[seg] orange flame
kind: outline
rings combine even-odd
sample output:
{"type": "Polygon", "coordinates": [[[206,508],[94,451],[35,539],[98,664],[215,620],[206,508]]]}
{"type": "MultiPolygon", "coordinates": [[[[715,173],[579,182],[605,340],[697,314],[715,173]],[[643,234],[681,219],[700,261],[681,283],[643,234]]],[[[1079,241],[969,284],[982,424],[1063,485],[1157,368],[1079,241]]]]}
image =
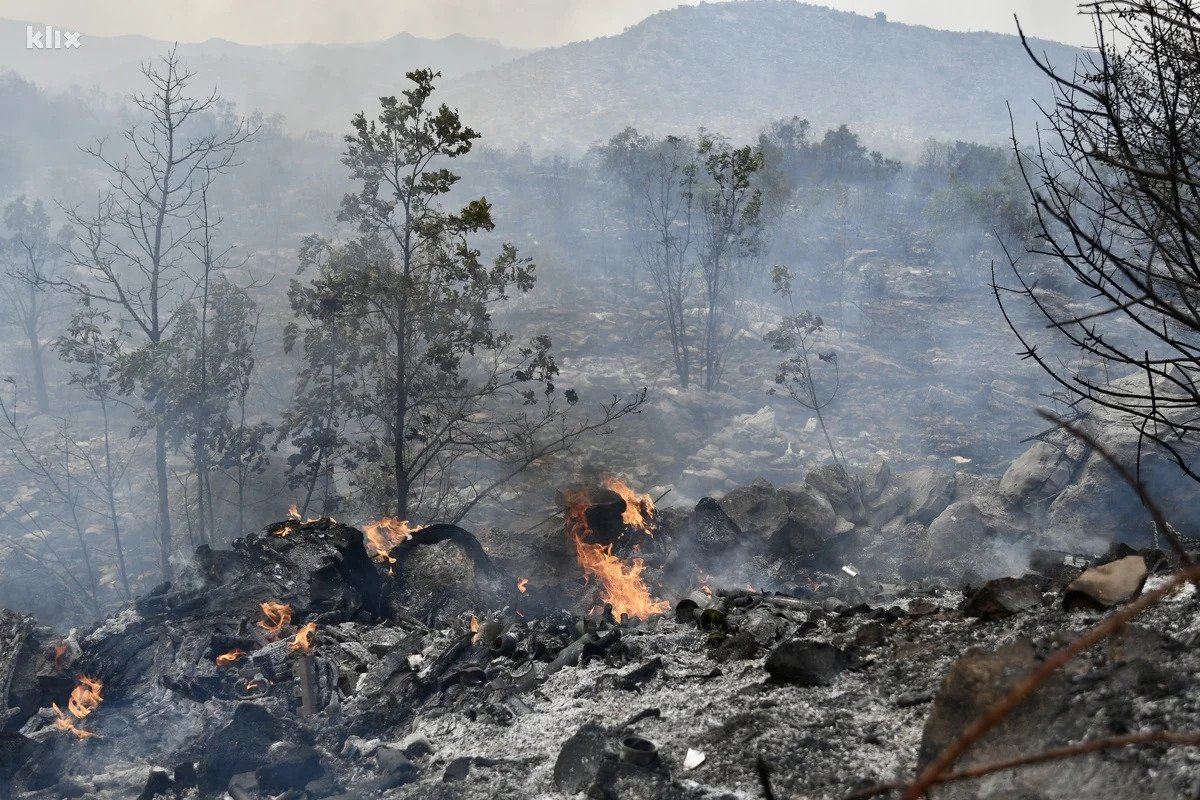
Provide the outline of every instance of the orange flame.
{"type": "Polygon", "coordinates": [[[290,506],[288,512],[288,519],[297,521],[301,519],[301,514],[296,503],[293,502],[290,506]]]}
{"type": "Polygon", "coordinates": [[[395,563],[389,554],[392,548],[411,537],[416,527],[411,526],[407,520],[401,520],[390,517],[383,517],[376,521],[365,524],[362,529],[366,537],[376,559],[383,562],[395,563]]]}
{"type": "Polygon", "coordinates": [[[53,665],[55,669],[61,671],[63,668],[63,659],[68,651],[68,646],[65,642],[61,642],[54,645],[53,665]]]}
{"type": "Polygon", "coordinates": [[[520,578],[517,582],[518,591],[526,594],[529,580],[528,578],[520,578]]]}
{"type": "Polygon", "coordinates": [[[77,721],[87,717],[99,707],[102,701],[102,683],[97,679],[80,674],[77,679],[78,683],[73,689],[68,699],[67,707],[71,716],[66,715],[56,703],[52,703],[52,708],[56,715],[55,725],[57,729],[71,733],[80,739],[95,738],[97,734],[79,728],[71,718],[72,715],[77,721]]]}
{"type": "Polygon", "coordinates": [[[477,643],[479,639],[480,624],[477,618],[473,614],[470,619],[470,630],[472,634],[472,642],[477,643]]]}
{"type": "Polygon", "coordinates": [[[314,622],[309,622],[302,627],[295,635],[289,648],[294,652],[298,652],[302,654],[306,654],[311,652],[313,648],[313,638],[317,629],[317,624],[314,622]]]}
{"type": "Polygon", "coordinates": [[[218,655],[215,660],[216,665],[223,667],[232,664],[246,655],[245,651],[239,649],[235,649],[228,652],[218,655]]]}
{"type": "Polygon", "coordinates": [[[612,476],[606,476],[602,481],[603,486],[619,495],[625,502],[626,506],[622,516],[622,520],[626,526],[651,535],[656,511],[653,500],[650,495],[636,492],[623,479],[612,476]]]}
{"type": "Polygon", "coordinates": [[[273,640],[278,637],[283,628],[291,622],[293,610],[290,605],[273,601],[267,601],[260,605],[265,620],[258,621],[257,625],[266,631],[269,638],[273,640]]]}
{"type": "MultiPolygon", "coordinates": [[[[591,532],[586,516],[590,501],[587,491],[570,492],[567,497],[566,528],[575,545],[577,558],[587,577],[597,577],[601,586],[601,599],[612,607],[613,613],[617,618],[626,617],[644,619],[669,608],[669,602],[653,598],[644,579],[645,563],[638,557],[627,564],[614,554],[612,544],[604,545],[588,542],[587,538],[591,532]]],[[[635,493],[619,478],[604,479],[606,487],[626,497],[618,487],[622,487],[632,500],[626,499],[626,510],[621,517],[627,525],[647,533],[652,522],[653,504],[649,497],[635,493]]]]}

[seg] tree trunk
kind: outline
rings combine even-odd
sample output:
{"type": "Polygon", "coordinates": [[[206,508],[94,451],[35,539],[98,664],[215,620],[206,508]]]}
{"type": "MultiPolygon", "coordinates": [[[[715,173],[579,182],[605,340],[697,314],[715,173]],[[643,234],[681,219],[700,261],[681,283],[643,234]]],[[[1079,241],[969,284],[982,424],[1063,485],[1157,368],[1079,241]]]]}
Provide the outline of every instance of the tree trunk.
{"type": "Polygon", "coordinates": [[[158,502],[159,543],[160,547],[160,568],[162,580],[170,582],[173,578],[173,571],[169,560],[172,548],[172,539],[169,500],[169,490],[167,466],[167,433],[164,418],[165,412],[165,401],[160,394],[155,401],[155,466],[158,502]]]}
{"type": "Polygon", "coordinates": [[[120,525],[116,507],[114,481],[112,467],[110,433],[107,404],[102,398],[101,405],[104,422],[105,485],[107,504],[113,536],[119,576],[121,581],[124,595],[126,601],[131,600],[131,592],[121,536],[120,525]]]}
{"type": "Polygon", "coordinates": [[[43,350],[36,326],[36,319],[32,319],[26,326],[26,334],[30,350],[33,384],[36,400],[37,408],[40,413],[48,413],[50,409],[48,389],[46,384],[43,354],[43,350]]]}

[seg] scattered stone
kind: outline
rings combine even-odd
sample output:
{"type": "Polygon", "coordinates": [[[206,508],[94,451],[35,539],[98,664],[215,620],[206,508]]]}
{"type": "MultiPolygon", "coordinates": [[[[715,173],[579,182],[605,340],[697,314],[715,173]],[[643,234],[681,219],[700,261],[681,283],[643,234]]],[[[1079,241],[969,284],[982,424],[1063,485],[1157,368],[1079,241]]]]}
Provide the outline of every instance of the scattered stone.
{"type": "Polygon", "coordinates": [[[1001,619],[1038,606],[1042,603],[1042,591],[1031,582],[1022,578],[1006,577],[988,581],[972,593],[963,609],[964,616],[990,620],[1001,619]]]}
{"type": "Polygon", "coordinates": [[[1086,570],[1067,587],[1064,597],[1064,605],[1068,610],[1081,609],[1103,610],[1131,600],[1140,593],[1148,575],[1144,558],[1139,555],[1130,555],[1115,561],[1086,570]]]}
{"type": "Polygon", "coordinates": [[[844,651],[830,644],[811,640],[793,639],[779,645],[770,655],[765,664],[766,671],[774,679],[803,686],[830,686],[839,674],[847,668],[848,661],[844,651]]]}

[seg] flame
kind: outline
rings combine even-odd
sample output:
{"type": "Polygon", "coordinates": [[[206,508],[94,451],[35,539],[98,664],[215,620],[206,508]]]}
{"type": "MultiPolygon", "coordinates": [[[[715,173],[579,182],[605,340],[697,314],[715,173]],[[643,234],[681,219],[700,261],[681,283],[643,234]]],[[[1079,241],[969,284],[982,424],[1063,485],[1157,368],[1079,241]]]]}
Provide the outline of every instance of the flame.
{"type": "Polygon", "coordinates": [[[68,700],[67,707],[71,716],[66,715],[56,703],[52,703],[52,708],[56,715],[55,725],[57,729],[69,732],[80,739],[85,739],[97,737],[95,733],[79,728],[71,718],[82,721],[99,707],[102,701],[102,683],[97,679],[82,675],[78,675],[77,684],[73,689],[68,700]]]}
{"type": "Polygon", "coordinates": [[[479,633],[480,625],[478,620],[473,614],[470,619],[470,630],[472,634],[472,642],[477,643],[479,639],[479,633]]]}
{"type": "Polygon", "coordinates": [[[216,665],[224,667],[232,664],[246,655],[245,651],[239,649],[235,649],[228,652],[218,655],[215,660],[216,665]]]}
{"type": "Polygon", "coordinates": [[[69,648],[66,642],[61,642],[54,645],[53,664],[55,669],[59,671],[63,670],[63,658],[67,653],[69,648]]]}
{"type": "Polygon", "coordinates": [[[382,562],[395,563],[389,554],[392,548],[411,537],[416,528],[410,525],[408,521],[389,517],[383,517],[376,521],[365,524],[362,529],[374,553],[375,558],[382,562]]]}
{"type": "Polygon", "coordinates": [[[288,519],[293,520],[299,521],[301,518],[301,514],[296,503],[294,501],[290,506],[288,512],[288,519]]]}
{"type": "Polygon", "coordinates": [[[606,476],[602,481],[603,486],[619,495],[625,502],[626,506],[622,516],[622,521],[629,527],[652,536],[656,508],[650,495],[636,492],[623,479],[612,476],[606,476]]]}
{"type": "Polygon", "coordinates": [[[292,607],[288,604],[272,601],[268,601],[261,604],[261,609],[265,619],[256,623],[267,632],[269,638],[273,640],[278,637],[282,629],[291,622],[293,611],[292,607]]]}
{"type": "Polygon", "coordinates": [[[517,580],[517,587],[518,591],[522,593],[526,593],[529,580],[528,578],[521,578],[517,580]]]}
{"type": "MultiPolygon", "coordinates": [[[[566,530],[575,543],[577,558],[587,577],[597,577],[601,586],[601,598],[611,606],[615,616],[643,619],[666,610],[670,603],[652,597],[644,579],[645,564],[641,558],[634,558],[628,565],[615,555],[611,544],[604,545],[587,542],[591,530],[585,516],[591,501],[586,491],[570,492],[566,499],[566,530]]],[[[640,495],[632,491],[625,482],[617,478],[606,478],[603,485],[622,496],[626,501],[626,510],[622,516],[623,521],[630,527],[649,533],[654,509],[652,500],[646,495],[640,495]]]]}
{"type": "Polygon", "coordinates": [[[275,531],[276,537],[284,538],[290,535],[294,531],[296,527],[293,523],[295,519],[284,524],[282,527],[275,531]]]}
{"type": "Polygon", "coordinates": [[[252,680],[245,684],[244,691],[253,691],[259,688],[263,684],[259,681],[252,680]]]}
{"type": "Polygon", "coordinates": [[[306,654],[311,652],[313,648],[313,643],[312,639],[316,632],[318,625],[314,622],[309,622],[302,627],[295,635],[289,648],[294,652],[298,652],[302,654],[306,654]]]}

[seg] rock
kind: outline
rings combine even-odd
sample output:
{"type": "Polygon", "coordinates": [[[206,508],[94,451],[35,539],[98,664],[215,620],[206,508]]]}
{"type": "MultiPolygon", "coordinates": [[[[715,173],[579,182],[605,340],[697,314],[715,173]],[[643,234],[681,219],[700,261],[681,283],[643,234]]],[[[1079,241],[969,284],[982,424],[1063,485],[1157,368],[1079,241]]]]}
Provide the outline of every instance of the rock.
{"type": "Polygon", "coordinates": [[[941,514],[954,499],[955,491],[955,480],[954,475],[942,472],[929,467],[924,467],[905,474],[904,479],[911,491],[912,500],[907,519],[929,525],[941,514]]]}
{"type": "Polygon", "coordinates": [[[427,737],[418,733],[411,733],[400,742],[400,748],[407,757],[412,758],[419,758],[433,753],[434,749],[432,744],[427,737]]]}
{"type": "Polygon", "coordinates": [[[150,770],[144,789],[136,800],[152,800],[157,797],[165,795],[173,790],[174,782],[171,773],[164,769],[156,767],[150,770]]]}
{"type": "Polygon", "coordinates": [[[938,612],[940,609],[938,605],[928,598],[919,597],[910,601],[906,610],[909,617],[918,617],[927,616],[938,612]]]}
{"type": "Polygon", "coordinates": [[[376,751],[375,756],[378,770],[382,775],[413,777],[417,774],[417,769],[404,750],[393,746],[383,746],[376,751]]]}
{"type": "Polygon", "coordinates": [[[830,644],[811,640],[793,639],[780,644],[767,658],[765,668],[769,675],[776,680],[804,686],[829,686],[848,665],[848,659],[842,650],[830,644]]]}
{"type": "Polygon", "coordinates": [[[892,472],[889,464],[885,459],[877,458],[872,461],[864,471],[862,476],[863,500],[867,503],[872,503],[878,499],[891,484],[892,472]]]}
{"type": "Polygon", "coordinates": [[[871,525],[877,528],[882,526],[905,511],[909,506],[913,499],[912,491],[907,484],[899,482],[889,487],[874,503],[871,512],[871,525]]]}
{"type": "Polygon", "coordinates": [[[720,507],[737,528],[749,535],[796,553],[809,554],[822,551],[836,530],[836,516],[828,502],[810,487],[802,484],[794,484],[777,490],[768,480],[759,479],[749,486],[736,489],[726,494],[719,502],[720,507]]]}
{"type": "MultiPolygon", "coordinates": [[[[924,728],[918,756],[918,768],[924,767],[985,711],[1001,699],[1038,664],[1035,648],[1029,640],[1022,638],[991,652],[973,647],[952,665],[935,698],[924,728]]],[[[982,741],[980,750],[996,758],[1000,754],[988,745],[999,740],[1024,752],[1037,749],[1021,739],[1031,727],[1036,730],[1053,719],[1057,710],[1057,701],[1066,695],[1066,679],[1058,672],[1044,688],[1020,706],[982,741]]],[[[1039,732],[1031,741],[1042,741],[1044,734],[1039,732]]]]}
{"type": "Polygon", "coordinates": [[[983,495],[969,499],[952,503],[936,518],[930,523],[928,529],[929,555],[932,560],[941,560],[973,553],[977,555],[993,545],[999,539],[1017,539],[1027,534],[998,507],[999,503],[983,495]]]}
{"type": "Polygon", "coordinates": [[[866,511],[862,501],[859,486],[840,463],[829,461],[809,471],[805,477],[804,483],[819,492],[830,504],[837,514],[857,524],[866,523],[866,511]]]}
{"type": "Polygon", "coordinates": [[[566,740],[561,748],[553,769],[553,779],[556,786],[565,793],[572,795],[587,790],[594,782],[604,760],[608,736],[606,731],[597,724],[589,722],[583,725],[570,737],[566,740]]]}
{"type": "Polygon", "coordinates": [[[1010,505],[1027,510],[1037,507],[1043,507],[1068,485],[1083,454],[1080,447],[1072,447],[1057,441],[1038,441],[1023,454],[1013,461],[1002,477],[998,487],[999,496],[1010,505]]]}
{"type": "Polygon", "coordinates": [[[280,721],[265,708],[255,703],[243,702],[237,706],[229,723],[213,731],[206,739],[202,747],[198,777],[201,791],[212,793],[224,790],[234,775],[252,772],[267,762],[269,747],[288,738],[288,732],[280,721]]]}
{"type": "Polygon", "coordinates": [[[1084,608],[1103,610],[1128,601],[1140,594],[1148,574],[1144,558],[1139,555],[1131,555],[1124,558],[1086,570],[1067,587],[1064,596],[1064,605],[1068,610],[1084,608]]]}
{"type": "Polygon", "coordinates": [[[1012,577],[1005,577],[989,581],[975,591],[966,602],[963,611],[964,616],[990,620],[1000,619],[1039,606],[1042,601],[1042,592],[1034,585],[1025,579],[1012,577]]]}
{"type": "Polygon", "coordinates": [[[869,648],[877,646],[883,643],[886,638],[886,629],[879,621],[870,621],[859,626],[855,632],[853,641],[856,646],[869,648]]]}
{"type": "Polygon", "coordinates": [[[737,546],[743,540],[743,532],[738,523],[733,520],[718,501],[710,497],[700,499],[693,513],[683,526],[683,538],[699,556],[715,557],[737,546]]]}
{"type": "Polygon", "coordinates": [[[258,786],[274,795],[289,790],[298,790],[325,773],[317,752],[310,744],[285,741],[273,743],[268,752],[268,763],[254,771],[258,786]]]}

